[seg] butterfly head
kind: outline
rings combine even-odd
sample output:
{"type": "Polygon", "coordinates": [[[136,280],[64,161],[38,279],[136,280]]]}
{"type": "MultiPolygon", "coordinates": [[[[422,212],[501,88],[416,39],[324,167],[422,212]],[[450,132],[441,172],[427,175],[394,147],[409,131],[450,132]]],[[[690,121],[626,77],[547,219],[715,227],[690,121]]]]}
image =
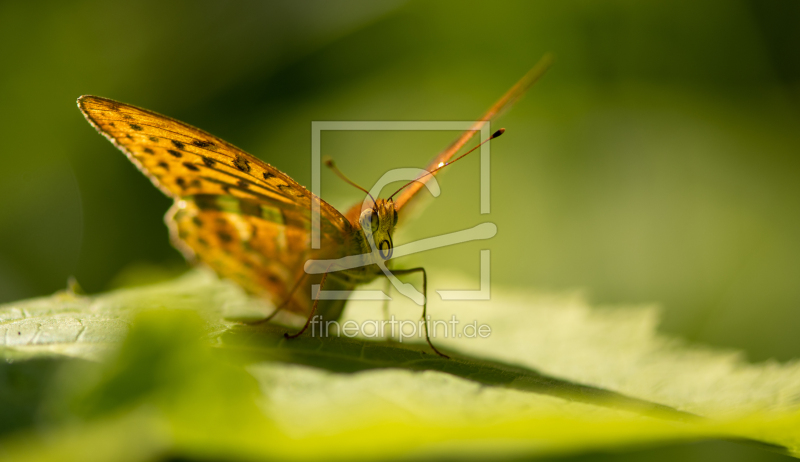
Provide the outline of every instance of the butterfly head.
{"type": "Polygon", "coordinates": [[[368,248],[363,250],[367,252],[371,252],[373,248],[377,249],[382,259],[387,260],[391,258],[393,251],[392,235],[397,221],[397,213],[393,200],[378,199],[371,208],[364,209],[360,215],[359,224],[367,240],[366,244],[368,248]],[[370,240],[375,246],[371,245],[370,240]]]}

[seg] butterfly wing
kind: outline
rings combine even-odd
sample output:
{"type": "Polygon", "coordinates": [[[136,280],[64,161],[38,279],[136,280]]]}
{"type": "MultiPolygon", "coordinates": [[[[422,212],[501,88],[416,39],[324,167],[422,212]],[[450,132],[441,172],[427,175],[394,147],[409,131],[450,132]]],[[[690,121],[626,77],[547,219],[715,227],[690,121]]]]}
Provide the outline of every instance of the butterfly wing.
{"type": "MultiPolygon", "coordinates": [[[[161,190],[176,201],[167,218],[174,244],[189,258],[196,258],[206,263],[222,276],[233,279],[250,292],[265,295],[280,304],[303,273],[303,263],[311,257],[310,236],[312,226],[319,226],[322,250],[314,252],[313,258],[335,258],[343,255],[353,228],[344,216],[279,170],[219,138],[182,122],[138,107],[95,96],[81,96],[77,105],[91,124],[121,150],[161,190]],[[319,203],[320,223],[311,223],[311,202],[319,203]]],[[[310,291],[298,290],[287,309],[304,314],[310,307],[310,291]]]]}
{"type": "MultiPolygon", "coordinates": [[[[432,160],[426,168],[427,171],[433,171],[442,163],[446,163],[487,123],[493,121],[507,110],[543,75],[553,62],[552,56],[548,54],[543,57],[536,65],[503,96],[468,130],[463,133],[452,143],[432,160]]],[[[413,198],[416,194],[430,179],[434,175],[427,175],[405,188],[395,200],[395,208],[399,210],[413,198]]]]}
{"type": "Polygon", "coordinates": [[[271,299],[277,305],[292,297],[285,306],[288,311],[304,314],[311,308],[309,284],[319,282],[317,276],[306,280],[302,290],[290,291],[303,275],[303,264],[312,255],[309,249],[308,228],[301,222],[293,221],[287,217],[284,222],[279,216],[268,217],[251,214],[246,208],[256,212],[260,208],[258,203],[233,199],[227,196],[195,196],[193,200],[177,201],[164,218],[170,229],[173,243],[190,261],[199,261],[211,267],[221,276],[231,279],[250,293],[271,299]]]}

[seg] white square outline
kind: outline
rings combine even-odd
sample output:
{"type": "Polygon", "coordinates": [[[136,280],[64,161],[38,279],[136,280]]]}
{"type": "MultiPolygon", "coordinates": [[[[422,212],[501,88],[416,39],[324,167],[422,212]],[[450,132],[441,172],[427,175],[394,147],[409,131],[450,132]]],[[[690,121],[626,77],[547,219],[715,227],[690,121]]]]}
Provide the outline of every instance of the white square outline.
{"type": "MultiPolygon", "coordinates": [[[[480,171],[481,205],[480,214],[490,214],[490,143],[483,143],[490,138],[491,132],[490,121],[312,121],[312,157],[311,162],[312,170],[311,193],[321,198],[321,131],[466,131],[473,130],[476,125],[481,124],[480,133],[480,149],[481,166],[480,171]]],[[[481,286],[479,290],[465,291],[456,291],[436,290],[442,299],[450,300],[459,299],[476,299],[485,300],[489,298],[489,250],[481,250],[481,286]]],[[[311,200],[311,249],[320,249],[320,205],[318,201],[311,200]]],[[[381,291],[354,291],[344,291],[350,296],[357,292],[364,292],[365,299],[385,299],[389,297],[381,291]],[[380,292],[382,298],[372,292],[380,292]]],[[[312,296],[315,290],[319,292],[316,296],[321,296],[324,292],[328,297],[341,298],[328,291],[321,291],[316,283],[312,289],[312,296]]]]}

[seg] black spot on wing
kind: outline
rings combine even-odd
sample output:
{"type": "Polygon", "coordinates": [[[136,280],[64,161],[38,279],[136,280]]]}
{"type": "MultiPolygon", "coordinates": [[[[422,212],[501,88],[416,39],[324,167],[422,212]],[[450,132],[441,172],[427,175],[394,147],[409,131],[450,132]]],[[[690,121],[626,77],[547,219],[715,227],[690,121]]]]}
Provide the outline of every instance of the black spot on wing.
{"type": "Polygon", "coordinates": [[[237,155],[233,163],[236,168],[243,172],[248,173],[250,172],[251,168],[250,163],[248,160],[241,156],[237,155]]]}
{"type": "Polygon", "coordinates": [[[189,162],[184,162],[183,165],[188,169],[192,171],[199,171],[199,168],[195,165],[189,162]]]}
{"type": "Polygon", "coordinates": [[[185,179],[181,177],[177,177],[175,180],[176,184],[182,188],[182,189],[186,189],[187,186],[186,183],[185,179]]]}
{"type": "Polygon", "coordinates": [[[179,152],[175,150],[170,149],[166,151],[171,155],[177,158],[181,158],[182,156],[183,155],[179,152]]]}
{"type": "Polygon", "coordinates": [[[295,195],[296,190],[290,186],[285,184],[278,184],[278,187],[280,190],[288,195],[293,195],[297,197],[305,197],[305,195],[299,192],[298,191],[295,195]]]}
{"type": "Polygon", "coordinates": [[[228,233],[223,231],[218,231],[217,234],[220,240],[225,243],[229,243],[233,240],[232,236],[228,233]]]}
{"type": "Polygon", "coordinates": [[[270,178],[274,178],[277,177],[273,174],[269,172],[265,172],[263,173],[263,177],[265,180],[269,180],[270,178]]]}
{"type": "Polygon", "coordinates": [[[215,146],[213,142],[202,140],[193,140],[192,143],[195,146],[202,148],[207,148],[215,146]]]}
{"type": "Polygon", "coordinates": [[[142,152],[152,155],[154,154],[154,151],[148,147],[145,147],[142,152]]]}
{"type": "Polygon", "coordinates": [[[198,227],[203,227],[203,222],[199,217],[195,216],[193,217],[192,218],[192,222],[198,227]]]}
{"type": "Polygon", "coordinates": [[[130,128],[136,131],[142,131],[143,129],[142,127],[136,124],[131,123],[130,125],[129,123],[130,128]]]}
{"type": "Polygon", "coordinates": [[[159,138],[158,138],[154,136],[149,136],[149,140],[153,142],[157,143],[159,142],[159,138]]]}
{"type": "Polygon", "coordinates": [[[166,170],[169,171],[169,165],[165,162],[162,161],[158,163],[158,166],[161,167],[166,170]]]}
{"type": "Polygon", "coordinates": [[[184,149],[185,147],[185,146],[182,142],[175,140],[171,140],[171,143],[178,149],[184,149]]]}
{"type": "Polygon", "coordinates": [[[216,161],[208,157],[202,156],[203,163],[208,167],[213,167],[216,163],[216,161]]]}
{"type": "Polygon", "coordinates": [[[237,186],[242,189],[248,189],[249,187],[249,183],[246,181],[241,179],[237,181],[237,186]]]}

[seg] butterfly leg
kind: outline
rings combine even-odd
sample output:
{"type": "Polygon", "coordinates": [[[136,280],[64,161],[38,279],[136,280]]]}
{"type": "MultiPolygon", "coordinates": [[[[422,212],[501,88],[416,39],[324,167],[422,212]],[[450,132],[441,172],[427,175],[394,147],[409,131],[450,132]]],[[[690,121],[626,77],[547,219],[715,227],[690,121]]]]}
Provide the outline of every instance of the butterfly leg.
{"type": "Polygon", "coordinates": [[[429,334],[427,318],[427,275],[425,269],[421,267],[416,268],[399,270],[393,270],[394,275],[399,275],[417,273],[421,272],[423,277],[423,294],[425,298],[423,305],[423,310],[422,317],[425,330],[425,335],[428,345],[432,348],[434,352],[443,357],[449,359],[450,357],[440,352],[431,342],[429,334]]]}
{"type": "MultiPolygon", "coordinates": [[[[389,303],[390,299],[388,298],[384,300],[383,307],[384,321],[390,321],[389,310],[389,303]]],[[[384,294],[388,295],[390,292],[392,287],[391,282],[389,278],[385,278],[385,283],[384,294]]],[[[394,342],[391,334],[386,337],[386,342],[394,342]]]]}
{"type": "Polygon", "coordinates": [[[293,295],[300,286],[305,279],[308,274],[304,272],[302,276],[298,280],[292,288],[282,303],[269,315],[266,318],[255,321],[244,323],[250,325],[256,325],[264,323],[269,321],[277,315],[281,311],[286,307],[291,300],[293,295]]]}
{"type": "Polygon", "coordinates": [[[320,281],[319,288],[318,292],[313,304],[312,309],[303,328],[298,332],[294,334],[290,335],[288,333],[284,333],[284,338],[295,338],[301,335],[309,326],[316,313],[320,295],[326,279],[328,275],[327,270],[323,275],[320,281]]]}

